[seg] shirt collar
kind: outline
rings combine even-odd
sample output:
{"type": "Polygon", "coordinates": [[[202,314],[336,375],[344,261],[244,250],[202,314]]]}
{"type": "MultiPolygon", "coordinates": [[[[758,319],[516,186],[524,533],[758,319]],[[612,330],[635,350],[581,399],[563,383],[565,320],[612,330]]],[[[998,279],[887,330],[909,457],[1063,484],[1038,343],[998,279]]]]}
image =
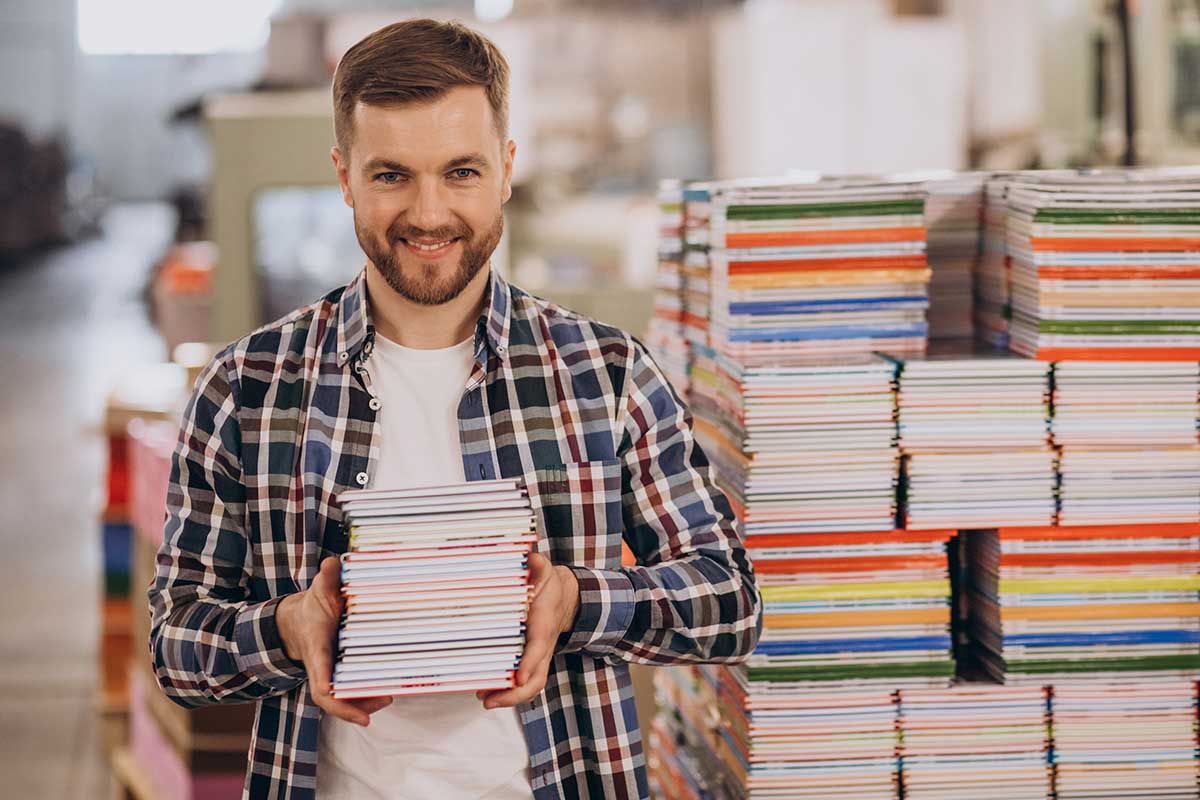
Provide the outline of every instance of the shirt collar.
{"type": "MultiPolygon", "coordinates": [[[[360,352],[374,343],[375,329],[369,317],[365,268],[345,288],[340,299],[336,336],[338,364],[343,364],[357,359],[360,352]]],[[[491,267],[487,292],[488,299],[476,325],[476,357],[482,357],[484,343],[503,361],[507,356],[511,316],[511,296],[508,283],[496,270],[491,267]]]]}

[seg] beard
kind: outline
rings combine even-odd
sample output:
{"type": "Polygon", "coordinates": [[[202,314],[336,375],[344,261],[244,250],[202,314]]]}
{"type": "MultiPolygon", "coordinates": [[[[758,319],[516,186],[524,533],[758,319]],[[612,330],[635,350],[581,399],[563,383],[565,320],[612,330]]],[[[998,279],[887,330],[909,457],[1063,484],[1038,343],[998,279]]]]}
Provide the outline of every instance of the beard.
{"type": "Polygon", "coordinates": [[[503,233],[504,223],[502,212],[498,212],[494,221],[488,229],[479,234],[464,223],[432,230],[422,230],[398,221],[389,228],[384,242],[363,225],[355,213],[354,220],[356,235],[362,249],[392,289],[407,300],[422,305],[441,305],[458,297],[488,262],[503,233]],[[440,275],[444,268],[437,264],[419,263],[415,268],[419,275],[406,275],[396,255],[395,246],[403,239],[445,240],[461,239],[463,243],[462,257],[449,275],[440,275]]]}

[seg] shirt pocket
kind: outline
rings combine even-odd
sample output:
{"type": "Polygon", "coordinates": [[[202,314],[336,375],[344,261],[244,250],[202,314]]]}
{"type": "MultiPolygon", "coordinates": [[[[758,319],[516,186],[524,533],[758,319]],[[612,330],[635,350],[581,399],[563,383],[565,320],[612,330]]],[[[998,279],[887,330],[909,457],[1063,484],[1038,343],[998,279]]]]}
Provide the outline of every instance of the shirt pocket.
{"type": "Polygon", "coordinates": [[[569,463],[536,469],[524,477],[538,526],[540,551],[556,564],[604,568],[615,568],[621,566],[621,548],[623,528],[622,509],[622,462],[618,459],[569,463]]]}

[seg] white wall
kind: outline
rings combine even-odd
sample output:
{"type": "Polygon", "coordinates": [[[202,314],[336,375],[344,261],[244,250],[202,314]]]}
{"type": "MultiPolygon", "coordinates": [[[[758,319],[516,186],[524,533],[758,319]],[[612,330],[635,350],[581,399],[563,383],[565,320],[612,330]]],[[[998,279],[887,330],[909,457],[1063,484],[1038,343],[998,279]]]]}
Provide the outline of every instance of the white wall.
{"type": "Polygon", "coordinates": [[[845,173],[963,167],[967,156],[966,36],[961,22],[950,18],[893,18],[888,0],[747,0],[744,6],[718,18],[713,27],[714,130],[716,171],[722,177],[776,174],[792,169],[845,173]]]}

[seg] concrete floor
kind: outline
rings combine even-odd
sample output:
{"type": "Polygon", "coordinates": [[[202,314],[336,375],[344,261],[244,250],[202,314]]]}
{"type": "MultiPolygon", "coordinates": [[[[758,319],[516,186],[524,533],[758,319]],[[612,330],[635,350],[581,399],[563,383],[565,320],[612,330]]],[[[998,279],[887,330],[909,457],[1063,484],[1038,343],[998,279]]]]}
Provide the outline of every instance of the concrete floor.
{"type": "Polygon", "coordinates": [[[170,240],[174,217],[166,206],[117,207],[106,216],[101,238],[38,255],[0,272],[0,512],[0,692],[0,795],[17,798],[90,798],[107,796],[109,771],[100,750],[96,712],[98,608],[100,596],[100,541],[97,518],[103,503],[104,446],[100,431],[107,388],[124,365],[165,358],[165,346],[149,324],[139,293],[153,263],[170,240]]]}

